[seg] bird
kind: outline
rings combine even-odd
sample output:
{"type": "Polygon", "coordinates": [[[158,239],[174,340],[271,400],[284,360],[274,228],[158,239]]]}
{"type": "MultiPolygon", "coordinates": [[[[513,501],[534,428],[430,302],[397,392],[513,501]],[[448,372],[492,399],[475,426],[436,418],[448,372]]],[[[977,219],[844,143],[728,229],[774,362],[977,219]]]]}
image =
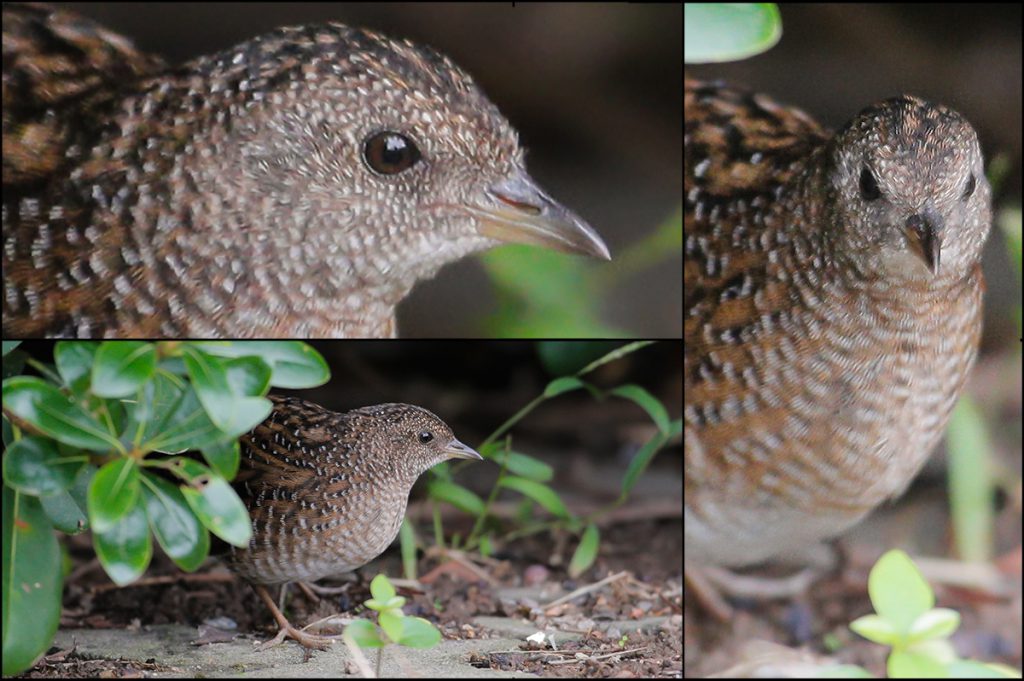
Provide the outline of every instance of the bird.
{"type": "Polygon", "coordinates": [[[979,259],[991,223],[991,195],[977,134],[965,117],[950,108],[906,94],[865,107],[833,134],[801,110],[782,105],[769,96],[722,82],[684,78],[684,551],[687,564],[722,569],[786,559],[852,526],[881,503],[902,493],[939,441],[977,353],[982,323],[983,278],[979,259]]]}
{"type": "Polygon", "coordinates": [[[407,404],[381,404],[338,413],[297,397],[269,395],[273,409],[265,420],[240,438],[240,469],[232,484],[249,511],[253,533],[247,547],[231,546],[227,561],[232,570],[252,585],[280,625],[279,635],[271,643],[291,637],[307,648],[325,649],[331,640],[304,632],[290,624],[268,593],[266,587],[299,580],[310,581],[351,572],[377,557],[394,541],[403,519],[411,488],[420,475],[437,464],[450,459],[482,460],[480,454],[454,437],[448,425],[427,409],[407,404]]]}
{"type": "Polygon", "coordinates": [[[74,12],[45,5],[3,5],[3,273],[3,332],[5,337],[392,337],[397,335],[395,308],[417,282],[431,277],[445,264],[504,242],[528,244],[609,260],[607,245],[583,219],[548,195],[528,174],[517,132],[467,73],[434,49],[338,23],[279,28],[217,53],[174,66],[135,49],[129,40],[74,12]]]}

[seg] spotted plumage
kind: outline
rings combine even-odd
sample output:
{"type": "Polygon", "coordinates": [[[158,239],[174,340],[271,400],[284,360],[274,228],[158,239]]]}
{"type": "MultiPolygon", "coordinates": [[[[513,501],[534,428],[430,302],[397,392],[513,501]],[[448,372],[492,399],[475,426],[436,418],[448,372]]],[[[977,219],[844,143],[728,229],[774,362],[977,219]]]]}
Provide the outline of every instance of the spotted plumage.
{"type": "Polygon", "coordinates": [[[4,93],[3,328],[5,336],[336,337],[396,335],[395,308],[417,281],[433,276],[442,265],[507,240],[608,258],[604,243],[584,221],[546,195],[527,174],[516,132],[466,72],[432,49],[337,23],[278,29],[219,53],[172,68],[133,49],[127,40],[69,11],[42,6],[4,5],[4,93]]]}
{"type": "Polygon", "coordinates": [[[688,561],[738,566],[782,555],[848,527],[882,501],[902,491],[939,440],[975,356],[980,334],[983,283],[979,260],[991,219],[990,195],[976,132],[958,112],[907,95],[866,108],[833,135],[801,112],[724,84],[687,81],[685,89],[685,262],[684,266],[685,542],[688,561]]]}

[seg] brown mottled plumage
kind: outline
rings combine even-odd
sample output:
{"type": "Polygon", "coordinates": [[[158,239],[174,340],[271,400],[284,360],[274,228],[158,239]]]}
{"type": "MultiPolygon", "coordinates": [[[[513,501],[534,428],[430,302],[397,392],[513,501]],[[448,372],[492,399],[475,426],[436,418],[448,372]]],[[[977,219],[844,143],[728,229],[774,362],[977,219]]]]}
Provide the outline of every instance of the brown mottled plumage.
{"type": "Polygon", "coordinates": [[[983,283],[979,260],[991,219],[990,196],[977,137],[969,123],[955,111],[904,95],[865,109],[833,136],[802,113],[721,83],[685,82],[685,263],[684,267],[685,547],[687,562],[738,566],[784,555],[852,525],[882,501],[902,491],[938,442],[975,356],[980,334],[983,283]]]}
{"type": "Polygon", "coordinates": [[[275,607],[263,586],[297,580],[314,580],[355,570],[383,552],[397,536],[412,486],[420,475],[438,463],[454,458],[479,460],[481,455],[455,438],[447,425],[428,410],[405,404],[385,404],[337,413],[300,399],[271,395],[275,407],[265,421],[241,438],[241,467],[234,486],[250,511],[254,534],[247,549],[231,548],[232,569],[253,584],[272,610],[283,631],[308,647],[323,647],[325,640],[294,630],[275,607]]]}
{"type": "Polygon", "coordinates": [[[605,245],[586,223],[545,194],[527,174],[516,132],[464,71],[434,50],[339,24],[283,28],[173,69],[132,49],[126,40],[73,13],[45,6],[4,5],[3,331],[5,336],[335,337],[396,335],[394,309],[418,280],[431,277],[444,264],[504,241],[537,244],[564,251],[608,258],[605,245]]]}

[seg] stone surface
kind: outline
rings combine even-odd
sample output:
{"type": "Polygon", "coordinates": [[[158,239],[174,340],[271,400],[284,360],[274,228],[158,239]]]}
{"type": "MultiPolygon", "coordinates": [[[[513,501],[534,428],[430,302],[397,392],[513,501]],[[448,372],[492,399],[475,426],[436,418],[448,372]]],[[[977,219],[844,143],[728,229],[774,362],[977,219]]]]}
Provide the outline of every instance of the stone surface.
{"type": "Polygon", "coordinates": [[[339,24],[280,29],[174,69],[133,49],[127,40],[67,10],[4,4],[4,174],[4,337],[41,336],[394,336],[394,309],[417,281],[432,276],[444,264],[507,240],[608,258],[604,243],[584,221],[546,195],[527,174],[516,132],[465,72],[434,50],[339,24]]]}
{"type": "Polygon", "coordinates": [[[903,95],[864,109],[833,136],[804,113],[727,85],[687,80],[685,88],[685,251],[684,274],[685,551],[688,562],[738,566],[776,557],[850,526],[882,501],[902,491],[939,440],[975,356],[980,332],[983,282],[978,259],[991,221],[990,195],[976,133],[964,118],[948,108],[903,95]]]}

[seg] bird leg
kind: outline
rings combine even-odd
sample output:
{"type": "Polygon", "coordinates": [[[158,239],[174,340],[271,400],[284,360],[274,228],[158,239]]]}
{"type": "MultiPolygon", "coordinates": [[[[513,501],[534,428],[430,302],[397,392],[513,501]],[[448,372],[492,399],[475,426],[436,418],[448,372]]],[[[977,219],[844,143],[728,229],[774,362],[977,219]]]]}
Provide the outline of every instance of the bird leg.
{"type": "Polygon", "coordinates": [[[697,567],[686,566],[684,572],[685,578],[700,605],[721,622],[730,621],[733,615],[733,608],[723,599],[723,593],[736,597],[764,600],[782,599],[791,598],[805,592],[814,580],[821,576],[821,571],[816,568],[807,567],[792,575],[784,577],[768,577],[737,574],[726,569],[708,566],[697,567]]]}
{"type": "Polygon", "coordinates": [[[688,565],[684,565],[684,577],[686,582],[692,590],[694,595],[701,606],[718,620],[722,622],[729,621],[733,614],[733,609],[725,600],[714,585],[708,580],[702,569],[688,565]]]}
{"type": "Polygon", "coordinates": [[[270,610],[280,628],[278,634],[272,639],[260,645],[257,650],[265,650],[281,643],[286,637],[291,637],[305,647],[321,650],[328,650],[332,642],[331,638],[312,635],[294,627],[287,619],[273,600],[263,585],[253,584],[254,589],[270,610]]]}

